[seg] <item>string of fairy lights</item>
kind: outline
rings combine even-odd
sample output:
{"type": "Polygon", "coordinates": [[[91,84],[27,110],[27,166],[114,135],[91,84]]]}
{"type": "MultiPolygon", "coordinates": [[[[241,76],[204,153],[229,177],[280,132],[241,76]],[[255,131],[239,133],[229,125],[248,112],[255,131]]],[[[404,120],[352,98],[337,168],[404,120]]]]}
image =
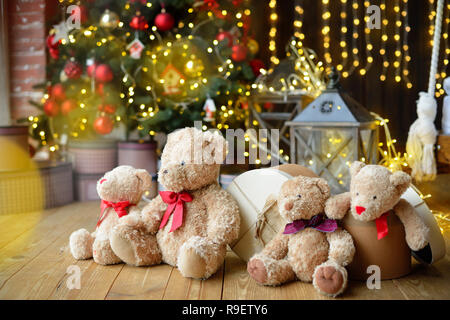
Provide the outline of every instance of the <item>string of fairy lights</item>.
{"type": "MultiPolygon", "coordinates": [[[[408,18],[408,0],[395,0],[389,3],[385,0],[381,0],[379,6],[381,17],[381,39],[378,51],[381,57],[382,65],[379,76],[380,81],[385,81],[389,78],[398,83],[402,82],[410,90],[413,86],[409,76],[409,67],[411,60],[409,41],[409,34],[411,30],[408,18]]],[[[361,1],[355,0],[340,0],[340,31],[339,35],[340,61],[336,63],[337,70],[341,72],[342,78],[347,78],[356,71],[362,76],[366,75],[374,64],[375,57],[373,53],[376,48],[372,38],[372,30],[368,27],[369,17],[366,13],[371,3],[367,0],[361,6],[361,1]],[[360,47],[364,49],[365,55],[360,55],[360,47]],[[349,4],[351,15],[347,14],[349,4]]],[[[330,9],[330,0],[321,0],[321,27],[323,58],[328,70],[337,59],[331,55],[332,40],[331,33],[332,13],[330,9]]],[[[279,64],[277,49],[277,0],[269,0],[269,44],[270,60],[272,67],[279,64]]],[[[297,40],[297,46],[302,47],[305,36],[302,29],[303,25],[304,9],[302,1],[296,0],[294,4],[295,12],[294,25],[294,36],[297,40]]],[[[437,75],[437,95],[443,94],[442,81],[446,74],[445,69],[448,64],[450,53],[450,46],[448,41],[444,41],[445,45],[443,64],[444,70],[437,75]]],[[[429,33],[432,38],[434,30],[435,6],[435,0],[429,0],[429,33]]],[[[448,40],[449,12],[450,5],[446,5],[448,9],[445,16],[443,39],[448,40]]]]}
{"type": "Polygon", "coordinates": [[[404,59],[403,60],[402,71],[402,75],[403,79],[406,84],[407,88],[412,88],[412,84],[409,78],[409,62],[411,61],[411,57],[409,51],[408,37],[411,29],[409,24],[408,13],[408,0],[403,0],[403,7],[401,13],[403,21],[403,37],[402,42],[403,40],[402,46],[404,59]]]}
{"type": "MultiPolygon", "coordinates": [[[[439,60],[442,61],[442,69],[440,72],[438,69],[436,76],[436,97],[440,97],[440,96],[445,94],[445,90],[443,88],[443,81],[447,76],[446,70],[448,66],[449,62],[450,50],[450,46],[448,38],[449,33],[450,15],[450,4],[446,4],[446,8],[443,20],[442,34],[443,42],[445,45],[443,49],[443,57],[439,60]]],[[[436,17],[432,15],[433,9],[431,9],[430,16],[436,17]]],[[[430,37],[433,38],[433,33],[430,33],[430,37]]],[[[430,18],[430,25],[433,22],[430,18]]]]}
{"type": "Polygon", "coordinates": [[[348,53],[346,37],[348,30],[347,26],[346,25],[347,11],[347,7],[348,1],[346,0],[341,0],[341,5],[340,18],[341,22],[340,29],[340,46],[342,51],[341,52],[342,61],[336,66],[337,70],[341,72],[346,68],[348,61],[348,53]]]}
{"type": "Polygon", "coordinates": [[[329,9],[329,0],[322,0],[322,19],[323,23],[322,32],[323,38],[324,58],[327,65],[327,69],[330,67],[333,62],[331,55],[330,48],[330,23],[331,13],[329,9]]]}
{"type": "MultiPolygon", "coordinates": [[[[408,0],[395,0],[388,3],[386,0],[381,0],[379,6],[381,17],[381,39],[378,51],[381,57],[382,65],[379,76],[380,81],[385,81],[389,78],[398,83],[402,82],[410,90],[413,85],[409,77],[409,67],[411,60],[409,41],[409,34],[411,30],[408,17],[408,0]]],[[[373,53],[376,48],[372,38],[373,31],[368,27],[369,17],[366,13],[371,5],[370,1],[365,0],[361,6],[361,1],[355,0],[340,0],[340,11],[338,12],[340,20],[339,40],[340,54],[340,61],[335,65],[345,79],[357,71],[362,76],[366,75],[374,64],[375,57],[373,53]],[[360,47],[364,49],[365,55],[360,55],[360,47]],[[351,3],[351,15],[348,14],[348,7],[351,3]],[[361,61],[363,56],[365,61],[361,61]]],[[[321,29],[323,53],[323,57],[328,69],[337,59],[331,55],[332,39],[331,35],[332,31],[331,26],[334,13],[330,9],[330,0],[321,0],[321,29]]],[[[437,76],[437,95],[443,95],[442,81],[446,76],[445,70],[449,62],[450,46],[448,39],[448,29],[450,22],[449,16],[450,4],[447,4],[447,10],[444,20],[443,37],[445,45],[443,63],[443,67],[437,76]]],[[[278,61],[276,49],[276,22],[278,17],[276,13],[276,0],[270,0],[269,5],[270,15],[269,48],[271,55],[271,62],[276,65],[278,61]]],[[[294,21],[294,35],[298,40],[296,45],[301,46],[305,38],[303,31],[302,33],[304,9],[300,0],[294,3],[296,14],[294,21]]],[[[432,37],[434,32],[435,6],[435,0],[428,0],[429,6],[429,26],[428,33],[432,37]]]]}
{"type": "Polygon", "coordinates": [[[358,56],[359,51],[358,49],[359,29],[360,21],[358,18],[358,11],[359,5],[357,0],[353,0],[352,7],[352,18],[351,16],[352,29],[351,52],[353,60],[352,64],[350,67],[350,69],[342,74],[343,77],[346,78],[352,74],[360,64],[359,59],[359,54],[358,56]]]}
{"type": "MultiPolygon", "coordinates": [[[[436,90],[435,94],[437,98],[445,94],[445,92],[442,85],[443,81],[447,76],[446,70],[449,63],[450,47],[448,37],[449,33],[450,15],[450,4],[446,4],[445,6],[442,31],[442,42],[446,44],[443,49],[443,58],[441,59],[442,63],[439,63],[440,65],[436,74],[436,90]]],[[[433,45],[433,40],[435,28],[434,27],[436,16],[436,12],[435,8],[436,0],[428,0],[428,17],[429,25],[428,29],[430,49],[433,45]]]]}
{"type": "Polygon", "coordinates": [[[303,4],[303,0],[296,0],[294,9],[295,11],[295,17],[293,22],[294,32],[294,37],[299,40],[297,40],[297,46],[300,47],[303,45],[303,40],[305,39],[305,35],[302,30],[303,25],[304,11],[303,4]]]}
{"type": "Polygon", "coordinates": [[[402,24],[401,20],[400,5],[400,0],[395,0],[394,9],[393,7],[395,14],[395,24],[394,28],[395,32],[393,37],[395,42],[395,49],[394,54],[395,56],[393,64],[394,70],[394,78],[396,82],[400,82],[402,78],[400,75],[400,67],[402,59],[401,43],[400,30],[402,24]]]}
{"type": "Polygon", "coordinates": [[[380,3],[381,17],[381,47],[379,51],[379,52],[382,57],[382,70],[380,76],[380,81],[385,81],[387,76],[387,72],[389,65],[389,61],[387,60],[386,47],[387,39],[388,41],[387,29],[389,22],[387,18],[386,11],[386,0],[382,0],[381,5],[380,3]]]}
{"type": "Polygon", "coordinates": [[[270,53],[270,61],[272,65],[276,65],[279,64],[279,60],[277,56],[277,48],[276,44],[277,30],[277,22],[278,18],[277,9],[277,1],[275,0],[270,0],[269,3],[269,23],[270,27],[269,34],[269,48],[268,46],[270,53]]]}
{"type": "MultiPolygon", "coordinates": [[[[373,47],[371,40],[371,29],[367,27],[367,23],[369,22],[369,17],[366,15],[364,18],[365,25],[364,30],[366,46],[365,45],[366,59],[366,63],[364,67],[360,69],[360,74],[364,76],[370,69],[372,65],[373,61],[373,57],[372,53],[373,47]]],[[[370,2],[366,0],[365,2],[364,0],[364,6],[366,13],[369,7],[370,3],[370,2]]]]}

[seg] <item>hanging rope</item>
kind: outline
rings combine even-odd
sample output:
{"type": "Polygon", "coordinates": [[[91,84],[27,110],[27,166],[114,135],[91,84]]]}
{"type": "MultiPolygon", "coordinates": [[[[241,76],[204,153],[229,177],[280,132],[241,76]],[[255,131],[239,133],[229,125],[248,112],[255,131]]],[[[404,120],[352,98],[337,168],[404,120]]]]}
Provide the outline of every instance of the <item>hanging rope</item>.
{"type": "Polygon", "coordinates": [[[425,181],[434,180],[436,176],[436,165],[434,155],[434,146],[436,142],[437,132],[434,123],[437,110],[437,103],[434,96],[436,80],[435,76],[437,71],[439,55],[444,0],[438,0],[432,53],[429,79],[428,92],[420,92],[417,104],[417,112],[418,118],[410,127],[406,149],[408,156],[408,163],[412,170],[412,176],[418,181],[425,181]]]}

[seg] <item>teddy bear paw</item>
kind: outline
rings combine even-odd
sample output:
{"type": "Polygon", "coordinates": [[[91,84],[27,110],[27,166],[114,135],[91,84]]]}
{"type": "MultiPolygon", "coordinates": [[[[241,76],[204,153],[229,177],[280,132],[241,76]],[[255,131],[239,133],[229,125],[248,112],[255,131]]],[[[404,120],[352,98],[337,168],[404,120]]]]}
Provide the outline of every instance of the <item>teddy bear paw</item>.
{"type": "Polygon", "coordinates": [[[115,255],[110,246],[110,244],[109,239],[98,239],[98,238],[94,241],[93,248],[93,256],[94,260],[97,264],[106,265],[116,264],[121,262],[121,259],[115,255]]]}
{"type": "Polygon", "coordinates": [[[266,268],[264,264],[260,259],[254,258],[249,261],[247,265],[247,270],[251,277],[257,282],[261,284],[262,284],[266,283],[267,279],[267,272],[266,268]]]}
{"type": "Polygon", "coordinates": [[[178,267],[181,273],[184,277],[188,277],[197,279],[201,279],[206,278],[206,261],[194,248],[190,247],[185,247],[180,250],[180,254],[178,258],[178,267]]]}
{"type": "Polygon", "coordinates": [[[128,225],[119,224],[112,229],[110,236],[110,243],[113,251],[121,260],[130,265],[139,266],[145,266],[157,264],[161,262],[161,253],[157,244],[156,236],[145,234],[128,225]]]}
{"type": "Polygon", "coordinates": [[[88,259],[92,258],[93,254],[92,248],[94,240],[90,233],[85,229],[79,229],[71,234],[69,241],[70,250],[72,254],[75,259],[80,260],[88,259]]]}
{"type": "Polygon", "coordinates": [[[330,296],[336,296],[343,292],[345,288],[347,279],[346,271],[344,268],[337,265],[324,264],[317,267],[314,273],[313,280],[314,286],[318,289],[320,293],[330,296]]]}

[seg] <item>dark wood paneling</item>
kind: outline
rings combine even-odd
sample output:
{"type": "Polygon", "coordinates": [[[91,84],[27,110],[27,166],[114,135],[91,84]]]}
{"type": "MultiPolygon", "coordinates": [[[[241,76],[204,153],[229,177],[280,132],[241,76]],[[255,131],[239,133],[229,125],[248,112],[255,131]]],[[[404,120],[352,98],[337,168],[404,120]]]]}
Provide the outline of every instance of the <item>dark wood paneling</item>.
{"type": "MultiPolygon", "coordinates": [[[[396,83],[391,75],[386,82],[380,82],[379,77],[382,67],[382,61],[379,52],[381,40],[381,31],[377,30],[372,33],[374,63],[368,73],[364,77],[355,71],[349,78],[341,80],[345,89],[359,101],[369,109],[390,120],[391,133],[398,141],[399,149],[403,149],[406,142],[409,127],[416,118],[416,102],[419,91],[426,91],[428,86],[428,76],[431,54],[430,37],[428,33],[428,0],[414,1],[410,0],[408,14],[411,31],[409,35],[410,54],[412,58],[409,66],[410,78],[413,84],[413,89],[407,89],[405,82],[396,83]]],[[[319,55],[323,56],[323,39],[321,34],[322,22],[321,18],[322,10],[321,0],[304,0],[303,5],[305,9],[304,21],[305,45],[315,50],[319,55]]],[[[264,61],[268,61],[269,53],[267,48],[269,24],[268,15],[268,1],[253,0],[253,33],[261,45],[260,55],[264,61]]],[[[278,0],[278,51],[281,58],[286,43],[293,33],[294,1],[290,0],[278,0]]],[[[338,61],[340,57],[339,37],[340,23],[339,17],[340,9],[340,0],[330,0],[332,38],[331,47],[332,57],[338,61]]],[[[390,35],[393,35],[391,27],[396,23],[393,8],[394,1],[387,0],[387,7],[390,35]]],[[[361,26],[359,44],[359,48],[361,61],[365,61],[363,26],[361,26]]],[[[388,45],[389,62],[393,62],[393,40],[391,36],[388,45]]],[[[436,125],[438,129],[441,125],[441,115],[442,97],[438,99],[439,110],[436,125]]],[[[363,1],[358,1],[360,8],[360,19],[362,22],[363,6],[363,1]]],[[[372,0],[370,4],[380,4],[380,0],[372,0]]],[[[394,68],[390,67],[388,71],[392,74],[394,68]]],[[[441,47],[446,45],[441,42],[441,47]]]]}

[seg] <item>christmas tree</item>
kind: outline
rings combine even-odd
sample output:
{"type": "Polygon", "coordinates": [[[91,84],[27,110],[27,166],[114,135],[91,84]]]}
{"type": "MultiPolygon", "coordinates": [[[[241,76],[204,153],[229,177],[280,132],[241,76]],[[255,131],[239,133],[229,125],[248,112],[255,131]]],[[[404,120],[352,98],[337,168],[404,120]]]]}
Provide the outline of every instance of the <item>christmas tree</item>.
{"type": "Polygon", "coordinates": [[[262,62],[254,57],[258,52],[258,44],[249,33],[251,11],[243,0],[127,0],[90,0],[84,1],[60,0],[63,14],[62,21],[52,28],[47,39],[49,58],[46,83],[36,86],[45,91],[43,99],[32,103],[43,111],[42,115],[30,118],[32,134],[42,145],[50,145],[55,149],[62,138],[91,139],[104,135],[128,139],[131,133],[137,133],[143,139],[158,132],[170,132],[178,128],[192,125],[194,120],[204,120],[205,125],[221,129],[244,127],[247,116],[247,99],[250,94],[251,84],[263,66],[262,62]]]}

